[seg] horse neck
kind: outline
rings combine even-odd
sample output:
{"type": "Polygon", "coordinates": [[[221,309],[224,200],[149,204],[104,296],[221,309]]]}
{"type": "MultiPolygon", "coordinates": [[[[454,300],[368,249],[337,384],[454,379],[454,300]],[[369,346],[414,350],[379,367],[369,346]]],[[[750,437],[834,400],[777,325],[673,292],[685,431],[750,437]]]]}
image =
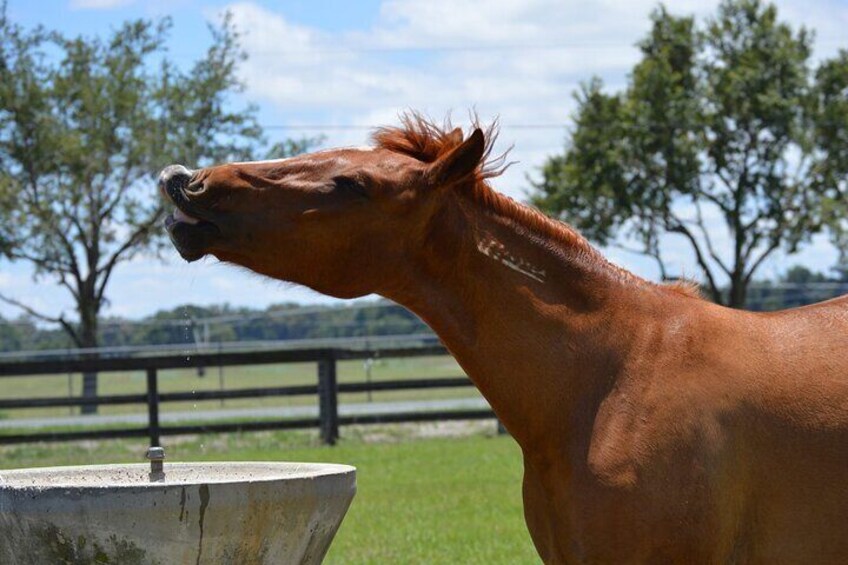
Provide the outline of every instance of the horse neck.
{"type": "Polygon", "coordinates": [[[523,447],[551,433],[553,425],[565,434],[590,397],[597,397],[626,347],[634,329],[622,313],[629,287],[624,273],[603,261],[575,232],[563,232],[556,241],[527,222],[539,224],[541,219],[515,205],[509,214],[488,210],[472,199],[457,197],[438,214],[426,243],[408,255],[409,264],[396,266],[400,279],[385,295],[415,312],[435,331],[492,406],[499,418],[523,447]]]}

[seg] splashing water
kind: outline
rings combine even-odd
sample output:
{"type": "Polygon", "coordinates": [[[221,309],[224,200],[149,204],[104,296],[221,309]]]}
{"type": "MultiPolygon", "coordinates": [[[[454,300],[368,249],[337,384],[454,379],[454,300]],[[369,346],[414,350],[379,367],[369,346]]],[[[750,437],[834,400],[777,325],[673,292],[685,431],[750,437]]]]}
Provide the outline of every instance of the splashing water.
{"type": "Polygon", "coordinates": [[[187,363],[190,362],[191,358],[189,345],[192,341],[192,328],[193,322],[189,312],[187,306],[183,305],[183,316],[185,320],[185,323],[183,327],[184,331],[184,342],[186,345],[186,351],[185,349],[187,363]]]}

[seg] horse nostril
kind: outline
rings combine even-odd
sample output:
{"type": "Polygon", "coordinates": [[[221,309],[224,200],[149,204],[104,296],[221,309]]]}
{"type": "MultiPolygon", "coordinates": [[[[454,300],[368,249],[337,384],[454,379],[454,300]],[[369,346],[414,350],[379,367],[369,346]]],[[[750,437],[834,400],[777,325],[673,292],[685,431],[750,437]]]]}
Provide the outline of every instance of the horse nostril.
{"type": "Polygon", "coordinates": [[[171,200],[177,202],[185,198],[184,192],[190,181],[192,174],[190,170],[181,165],[171,165],[162,170],[159,176],[159,187],[171,200]]]}

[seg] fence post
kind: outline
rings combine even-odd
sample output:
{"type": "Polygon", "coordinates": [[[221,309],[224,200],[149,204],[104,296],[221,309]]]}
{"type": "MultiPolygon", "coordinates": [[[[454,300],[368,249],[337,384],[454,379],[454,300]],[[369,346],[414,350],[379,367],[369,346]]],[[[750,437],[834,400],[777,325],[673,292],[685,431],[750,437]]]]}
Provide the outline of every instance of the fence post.
{"type": "Polygon", "coordinates": [[[148,426],[150,442],[150,446],[160,446],[159,401],[157,372],[155,368],[147,368],[147,393],[148,415],[148,426]]]}
{"type": "Polygon", "coordinates": [[[337,396],[336,362],[335,357],[331,354],[318,361],[318,376],[319,408],[320,428],[322,441],[329,445],[334,445],[339,436],[337,396]]]}

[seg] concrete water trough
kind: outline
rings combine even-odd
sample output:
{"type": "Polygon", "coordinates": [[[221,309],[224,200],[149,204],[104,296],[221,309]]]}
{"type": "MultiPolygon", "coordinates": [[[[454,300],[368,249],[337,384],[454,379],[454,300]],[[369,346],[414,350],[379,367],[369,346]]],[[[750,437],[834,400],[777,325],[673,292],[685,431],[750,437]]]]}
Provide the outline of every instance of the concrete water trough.
{"type": "Polygon", "coordinates": [[[161,458],[152,465],[141,464],[43,468],[0,471],[0,563],[19,564],[69,563],[78,564],[164,565],[179,564],[308,564],[321,562],[357,490],[354,467],[331,464],[260,462],[238,463],[170,463],[161,470],[161,458]]]}

